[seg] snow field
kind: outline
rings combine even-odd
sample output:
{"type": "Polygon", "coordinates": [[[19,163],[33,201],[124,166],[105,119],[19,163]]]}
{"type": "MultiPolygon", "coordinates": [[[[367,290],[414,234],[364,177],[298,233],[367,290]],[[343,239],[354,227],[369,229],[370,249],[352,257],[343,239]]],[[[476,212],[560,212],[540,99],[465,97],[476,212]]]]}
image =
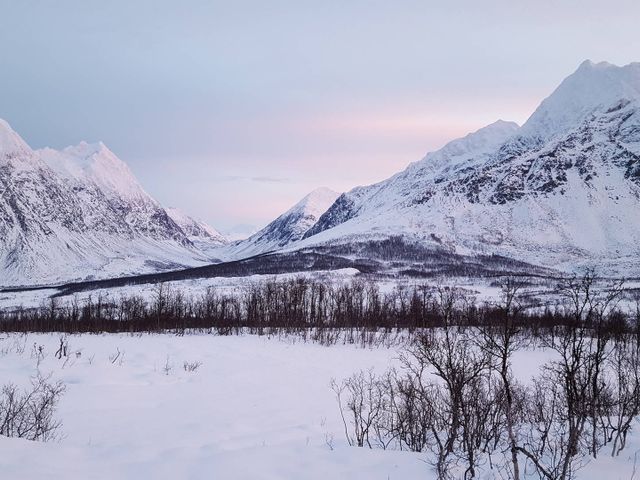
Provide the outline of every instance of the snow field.
{"type": "Polygon", "coordinates": [[[39,370],[67,383],[67,390],[58,407],[64,438],[58,443],[38,443],[0,437],[0,470],[10,479],[61,478],[108,479],[179,479],[223,478],[228,479],[325,478],[399,479],[423,477],[429,468],[418,454],[351,448],[346,445],[336,401],[329,385],[332,378],[341,379],[360,369],[373,367],[382,371],[395,361],[396,351],[387,349],[365,350],[349,346],[324,347],[312,344],[290,343],[251,336],[240,337],[141,335],[69,336],[70,351],[81,351],[63,367],[64,360],[54,358],[59,336],[38,334],[25,337],[10,336],[0,342],[3,349],[19,343],[26,347],[21,355],[11,351],[0,361],[0,378],[22,385],[36,372],[36,362],[29,353],[34,343],[44,346],[47,355],[39,370]],[[185,372],[184,361],[203,363],[195,372],[185,372]],[[122,353],[119,359],[111,363],[119,348],[122,353]]]}
{"type": "MultiPolygon", "coordinates": [[[[373,368],[377,373],[397,364],[398,350],[385,348],[363,349],[349,345],[324,346],[256,336],[172,335],[77,335],[68,337],[70,358],[67,362],[55,358],[60,335],[34,334],[0,336],[0,379],[24,386],[37,371],[36,360],[30,353],[34,346],[43,345],[46,356],[39,366],[41,373],[66,382],[67,389],[56,414],[63,422],[60,442],[43,443],[0,437],[0,470],[7,479],[221,479],[436,479],[425,454],[349,447],[345,440],[336,399],[329,385],[332,377],[339,381],[362,369],[373,368]],[[202,362],[193,373],[183,369],[184,362],[202,362]]],[[[577,474],[579,479],[629,480],[633,477],[634,459],[640,461],[639,425],[635,425],[627,448],[619,458],[611,459],[606,450],[577,474]]],[[[514,357],[514,375],[527,382],[551,356],[546,350],[519,350],[514,357]]],[[[525,478],[536,478],[531,471],[525,478]]]]}

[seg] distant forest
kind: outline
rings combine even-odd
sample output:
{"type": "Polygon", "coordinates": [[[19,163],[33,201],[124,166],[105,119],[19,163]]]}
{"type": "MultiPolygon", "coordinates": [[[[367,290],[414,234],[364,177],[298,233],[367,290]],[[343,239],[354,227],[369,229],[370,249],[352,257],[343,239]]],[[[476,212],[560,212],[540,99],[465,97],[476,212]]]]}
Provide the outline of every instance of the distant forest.
{"type": "MultiPolygon", "coordinates": [[[[0,311],[0,332],[54,332],[77,333],[124,332],[167,332],[183,333],[189,331],[217,333],[222,335],[248,333],[255,334],[294,333],[307,335],[310,330],[342,329],[389,332],[440,327],[446,324],[467,327],[490,326],[503,321],[504,307],[500,301],[479,303],[463,289],[422,284],[399,286],[385,292],[374,282],[357,279],[341,284],[300,277],[287,280],[271,280],[249,284],[233,293],[221,293],[211,287],[198,296],[187,296],[180,290],[163,283],[155,284],[150,300],[132,294],[116,299],[99,294],[81,299],[77,297],[53,298],[38,308],[0,311]],[[444,316],[443,300],[452,296],[456,298],[444,316]]],[[[554,302],[548,303],[526,294],[524,279],[507,277],[497,281],[498,286],[517,284],[519,307],[512,320],[518,327],[538,335],[576,322],[569,285],[579,280],[575,277],[558,284],[554,302]]],[[[597,291],[594,277],[589,277],[594,285],[590,294],[591,309],[596,309],[604,297],[613,296],[608,302],[606,317],[599,320],[599,327],[618,335],[634,333],[640,335],[640,294],[625,291],[621,282],[602,285],[597,291]],[[623,310],[617,307],[621,300],[634,307],[623,310]]],[[[582,321],[589,328],[593,316],[586,314],[582,321]]]]}

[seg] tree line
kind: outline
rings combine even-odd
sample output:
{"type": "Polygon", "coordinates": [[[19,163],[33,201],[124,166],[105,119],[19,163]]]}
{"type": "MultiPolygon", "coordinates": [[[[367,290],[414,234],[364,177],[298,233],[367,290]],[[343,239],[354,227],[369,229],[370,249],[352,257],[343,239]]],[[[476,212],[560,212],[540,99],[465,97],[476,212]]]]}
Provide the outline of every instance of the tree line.
{"type": "MultiPolygon", "coordinates": [[[[325,282],[301,277],[284,280],[270,280],[248,284],[233,292],[223,292],[211,287],[201,294],[189,296],[165,283],[156,284],[149,299],[136,295],[123,295],[117,299],[99,294],[80,299],[77,295],[66,299],[52,298],[37,308],[0,309],[0,332],[58,332],[71,333],[193,331],[223,334],[248,333],[261,335],[266,333],[307,334],[309,330],[392,331],[414,331],[449,325],[460,327],[494,326],[503,320],[504,307],[495,303],[480,304],[457,288],[417,284],[410,286],[398,286],[385,292],[374,282],[358,279],[344,283],[325,282]],[[451,294],[458,298],[450,308],[442,304],[451,294]]],[[[511,314],[511,323],[535,337],[553,334],[555,328],[575,324],[578,320],[572,310],[569,297],[564,295],[564,300],[543,307],[534,300],[522,301],[519,309],[511,314]]],[[[640,332],[637,316],[611,307],[607,315],[596,325],[590,315],[584,321],[590,330],[596,327],[617,336],[640,332]]],[[[616,299],[623,291],[616,286],[616,299]]]]}

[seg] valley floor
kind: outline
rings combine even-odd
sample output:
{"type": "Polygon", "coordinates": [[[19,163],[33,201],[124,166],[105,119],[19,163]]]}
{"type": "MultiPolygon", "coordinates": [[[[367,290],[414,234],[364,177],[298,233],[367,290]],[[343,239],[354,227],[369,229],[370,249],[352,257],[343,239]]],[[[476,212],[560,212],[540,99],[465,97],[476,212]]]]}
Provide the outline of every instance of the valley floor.
{"type": "MultiPolygon", "coordinates": [[[[0,340],[0,379],[25,386],[36,371],[36,361],[30,351],[41,344],[46,355],[39,368],[42,373],[64,381],[67,387],[56,414],[62,421],[62,438],[57,442],[41,443],[0,437],[0,470],[6,479],[205,479],[427,479],[435,477],[423,454],[348,447],[335,397],[329,385],[332,378],[340,380],[361,369],[373,368],[380,371],[397,362],[398,351],[392,348],[363,349],[352,345],[323,346],[286,339],[251,336],[174,335],[82,335],[69,337],[70,358],[67,362],[55,358],[59,335],[4,335],[0,340]],[[202,362],[194,372],[185,371],[184,362],[202,362]]],[[[636,430],[628,448],[614,461],[605,454],[581,470],[578,478],[632,480],[635,454],[640,448],[640,438],[636,430]]],[[[545,351],[523,351],[516,357],[515,375],[528,379],[546,358],[545,351]]]]}
{"type": "MultiPolygon", "coordinates": [[[[243,277],[217,277],[163,282],[165,286],[172,291],[180,292],[186,296],[196,298],[203,295],[210,288],[227,295],[233,295],[246,290],[250,286],[264,283],[266,281],[284,281],[299,278],[324,282],[328,284],[346,284],[356,279],[373,282],[384,292],[389,292],[398,286],[408,288],[418,285],[448,285],[463,288],[469,295],[473,295],[478,301],[494,301],[500,298],[500,288],[491,284],[492,279],[482,279],[455,277],[449,278],[426,279],[371,277],[359,277],[359,273],[356,269],[347,268],[332,271],[306,272],[272,275],[251,275],[243,277]]],[[[63,306],[74,300],[85,301],[91,298],[95,301],[99,296],[105,301],[117,302],[123,297],[138,296],[151,303],[156,296],[157,282],[117,287],[89,289],[67,294],[56,288],[27,289],[20,291],[5,290],[0,289],[0,309],[13,310],[19,308],[32,309],[50,305],[52,296],[58,295],[55,300],[58,306],[63,306]]]]}

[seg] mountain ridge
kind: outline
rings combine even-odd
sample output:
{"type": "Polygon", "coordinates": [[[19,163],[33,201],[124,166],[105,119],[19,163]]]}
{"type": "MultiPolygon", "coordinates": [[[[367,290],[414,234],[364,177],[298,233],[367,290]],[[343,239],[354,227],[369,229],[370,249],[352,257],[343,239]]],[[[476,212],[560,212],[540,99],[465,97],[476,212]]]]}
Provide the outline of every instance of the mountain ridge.
{"type": "Polygon", "coordinates": [[[140,273],[207,264],[211,257],[199,250],[160,204],[146,193],[126,164],[101,143],[89,144],[85,142],[58,152],[52,149],[32,150],[4,120],[0,124],[0,237],[0,270],[3,285],[36,284],[104,277],[132,273],[140,273]]]}
{"type": "Polygon", "coordinates": [[[356,258],[392,253],[393,258],[401,258],[404,238],[412,256],[418,247],[424,253],[415,257],[455,262],[456,258],[497,257],[568,271],[597,264],[605,273],[615,275],[640,275],[640,62],[623,66],[585,61],[544,99],[522,126],[501,119],[451,142],[379,183],[356,187],[341,194],[324,188],[316,189],[251,237],[231,243],[211,227],[176,209],[165,209],[143,189],[127,165],[102,143],[82,143],[57,151],[52,149],[32,150],[7,122],[0,119],[0,271],[6,284],[66,281],[181,268],[275,252],[281,254],[313,251],[356,258]]]}
{"type": "MultiPolygon", "coordinates": [[[[640,182],[640,62],[621,67],[585,62],[544,100],[522,127],[511,126],[483,146],[470,144],[467,137],[453,141],[384,181],[368,186],[356,188],[340,196],[294,248],[362,242],[368,239],[402,235],[415,239],[431,249],[467,254],[498,254],[546,266],[557,265],[570,270],[591,263],[603,263],[609,271],[623,272],[629,268],[640,273],[640,182]],[[471,146],[468,150],[453,148],[458,144],[471,146]]],[[[483,134],[487,130],[481,129],[471,135],[483,134]]]]}

